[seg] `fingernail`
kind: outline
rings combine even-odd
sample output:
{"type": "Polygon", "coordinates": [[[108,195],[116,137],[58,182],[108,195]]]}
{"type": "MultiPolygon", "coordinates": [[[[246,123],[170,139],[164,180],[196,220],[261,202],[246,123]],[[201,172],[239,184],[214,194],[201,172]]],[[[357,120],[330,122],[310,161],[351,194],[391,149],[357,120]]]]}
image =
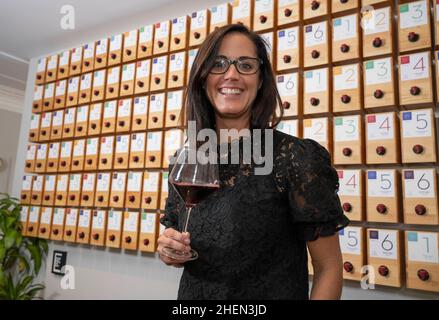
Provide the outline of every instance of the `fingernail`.
{"type": "Polygon", "coordinates": [[[187,244],[191,243],[190,242],[190,239],[186,239],[183,241],[187,244]]]}

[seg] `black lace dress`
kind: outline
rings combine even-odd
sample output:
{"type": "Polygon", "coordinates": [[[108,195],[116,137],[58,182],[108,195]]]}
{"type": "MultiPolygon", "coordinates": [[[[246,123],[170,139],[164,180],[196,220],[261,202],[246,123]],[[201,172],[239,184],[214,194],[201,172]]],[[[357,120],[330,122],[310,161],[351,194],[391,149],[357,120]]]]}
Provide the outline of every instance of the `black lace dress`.
{"type": "MultiPolygon", "coordinates": [[[[274,130],[273,139],[273,172],[268,175],[254,175],[255,164],[219,164],[221,188],[196,206],[192,211],[188,228],[191,235],[191,247],[199,253],[199,259],[185,263],[178,294],[178,299],[308,299],[308,275],[306,241],[312,241],[319,237],[332,235],[350,222],[343,214],[338,195],[338,177],[336,171],[332,168],[328,152],[314,140],[296,138],[278,131],[274,130]]],[[[173,188],[169,185],[169,195],[167,200],[165,214],[161,221],[164,226],[180,230],[184,224],[185,214],[184,203],[173,188]]],[[[242,137],[238,142],[242,144],[242,137]]]]}

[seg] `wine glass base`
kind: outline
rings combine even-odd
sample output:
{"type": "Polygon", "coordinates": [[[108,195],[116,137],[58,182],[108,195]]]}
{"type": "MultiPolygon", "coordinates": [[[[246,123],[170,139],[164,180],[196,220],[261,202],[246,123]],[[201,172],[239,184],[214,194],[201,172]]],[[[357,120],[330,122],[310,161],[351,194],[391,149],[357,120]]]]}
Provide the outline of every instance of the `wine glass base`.
{"type": "Polygon", "coordinates": [[[164,247],[161,253],[170,258],[174,260],[183,262],[188,261],[195,260],[198,258],[198,254],[195,250],[191,249],[189,252],[185,252],[179,251],[164,247]]]}

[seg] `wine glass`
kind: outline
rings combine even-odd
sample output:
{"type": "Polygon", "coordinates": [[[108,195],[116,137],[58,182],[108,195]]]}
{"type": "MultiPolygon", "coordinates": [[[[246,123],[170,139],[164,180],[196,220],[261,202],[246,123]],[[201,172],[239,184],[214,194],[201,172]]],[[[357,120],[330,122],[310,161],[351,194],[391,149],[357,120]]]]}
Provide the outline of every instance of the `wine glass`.
{"type": "MultiPolygon", "coordinates": [[[[188,224],[192,208],[220,187],[219,180],[218,166],[209,162],[205,163],[201,163],[196,160],[196,153],[192,163],[189,154],[196,151],[185,144],[179,153],[168,178],[170,183],[185,203],[186,209],[186,219],[182,233],[187,231],[188,224]]],[[[173,259],[179,261],[186,261],[198,259],[198,253],[193,249],[189,252],[183,252],[167,247],[163,248],[164,254],[173,259]]]]}

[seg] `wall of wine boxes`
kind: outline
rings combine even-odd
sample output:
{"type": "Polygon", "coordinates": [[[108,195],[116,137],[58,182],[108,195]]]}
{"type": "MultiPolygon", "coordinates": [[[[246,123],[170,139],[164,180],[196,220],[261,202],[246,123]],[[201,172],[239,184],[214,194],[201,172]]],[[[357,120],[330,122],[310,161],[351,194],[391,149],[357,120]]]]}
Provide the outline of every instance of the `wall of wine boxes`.
{"type": "Polygon", "coordinates": [[[341,0],[242,0],[221,5],[105,38],[40,59],[36,76],[31,125],[21,197],[23,230],[26,235],[54,240],[151,252],[156,251],[156,240],[160,231],[159,214],[163,212],[167,194],[167,176],[168,158],[181,145],[184,135],[184,108],[182,99],[190,68],[199,46],[208,34],[217,27],[233,22],[243,23],[263,36],[269,44],[270,54],[286,116],[278,129],[296,136],[315,139],[330,151],[340,179],[340,196],[344,211],[353,223],[340,233],[345,279],[361,280],[361,267],[367,264],[374,267],[376,284],[439,292],[438,225],[436,111],[439,92],[439,0],[403,1],[341,0]]]}

